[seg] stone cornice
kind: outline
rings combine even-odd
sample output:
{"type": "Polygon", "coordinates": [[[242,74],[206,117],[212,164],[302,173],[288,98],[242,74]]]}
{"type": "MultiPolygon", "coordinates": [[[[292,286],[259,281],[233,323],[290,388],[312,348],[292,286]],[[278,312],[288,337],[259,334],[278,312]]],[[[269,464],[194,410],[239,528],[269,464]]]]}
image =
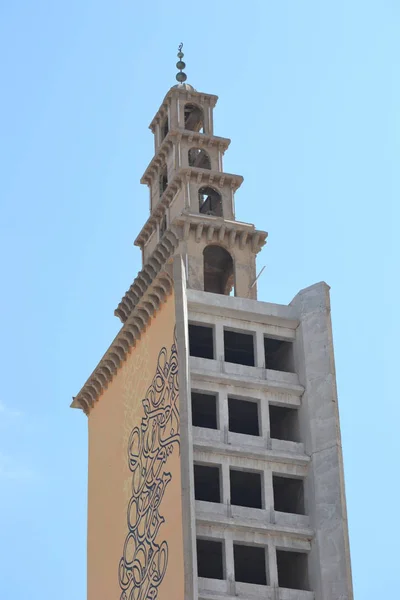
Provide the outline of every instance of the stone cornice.
{"type": "Polygon", "coordinates": [[[113,313],[124,323],[126,322],[133,309],[140,301],[144,292],[158,274],[164,267],[169,258],[172,256],[179,242],[178,237],[173,228],[169,228],[164,234],[162,238],[155,248],[148,261],[141,271],[140,271],[132,284],[121,300],[117,308],[113,313]]]}
{"type": "Polygon", "coordinates": [[[158,310],[161,304],[172,291],[172,280],[168,273],[164,271],[158,274],[144,292],[137,304],[132,310],[130,315],[99,363],[76,397],[74,397],[71,407],[80,408],[88,415],[94,404],[107,387],[133,347],[140,338],[148,323],[158,310]]]}
{"type": "Polygon", "coordinates": [[[230,140],[226,138],[194,132],[183,129],[170,130],[164,139],[159,149],[148,165],[139,183],[150,185],[155,176],[166,161],[167,156],[171,149],[173,144],[178,142],[183,139],[187,139],[190,144],[194,143],[197,147],[206,149],[217,145],[221,152],[224,153],[230,145],[230,140]]]}
{"type": "Polygon", "coordinates": [[[204,235],[209,243],[216,241],[232,247],[237,243],[242,250],[249,243],[253,252],[257,254],[266,243],[268,233],[264,231],[256,230],[254,225],[236,221],[232,221],[217,217],[200,214],[187,213],[183,213],[174,220],[174,225],[179,226],[182,230],[182,239],[187,239],[192,231],[199,242],[204,235]]]}
{"type": "Polygon", "coordinates": [[[165,96],[161,105],[149,126],[149,127],[153,133],[157,124],[158,123],[163,120],[167,113],[168,105],[169,105],[174,94],[179,94],[184,101],[189,101],[198,102],[203,105],[206,99],[213,108],[216,104],[218,99],[217,95],[213,95],[177,87],[172,87],[165,96]]]}
{"type": "Polygon", "coordinates": [[[197,183],[220,188],[227,184],[235,191],[239,188],[243,181],[243,177],[238,175],[192,167],[178,169],[157,204],[134,242],[135,245],[142,247],[156,228],[159,221],[163,216],[183,183],[195,179],[197,183]]]}

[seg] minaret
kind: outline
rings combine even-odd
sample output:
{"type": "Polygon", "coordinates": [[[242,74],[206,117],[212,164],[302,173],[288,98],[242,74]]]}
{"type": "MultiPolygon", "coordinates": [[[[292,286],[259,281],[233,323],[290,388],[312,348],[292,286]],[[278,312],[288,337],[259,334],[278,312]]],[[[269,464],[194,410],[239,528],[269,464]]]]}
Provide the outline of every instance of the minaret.
{"type": "Polygon", "coordinates": [[[230,600],[238,596],[245,599],[290,600],[349,600],[353,599],[328,285],[321,282],[299,292],[288,306],[257,301],[256,255],[266,242],[267,233],[235,219],[234,195],[244,179],[223,170],[223,156],[231,140],[214,135],[213,111],[218,97],[196,91],[186,80],[184,56],[179,45],[177,84],[169,90],[150,125],[156,150],[141,180],[150,190],[150,215],[134,242],[141,248],[144,265],[115,311],[123,327],[71,405],[88,415],[89,447],[88,500],[88,600],[144,600],[148,598],[164,600],[230,600]]]}

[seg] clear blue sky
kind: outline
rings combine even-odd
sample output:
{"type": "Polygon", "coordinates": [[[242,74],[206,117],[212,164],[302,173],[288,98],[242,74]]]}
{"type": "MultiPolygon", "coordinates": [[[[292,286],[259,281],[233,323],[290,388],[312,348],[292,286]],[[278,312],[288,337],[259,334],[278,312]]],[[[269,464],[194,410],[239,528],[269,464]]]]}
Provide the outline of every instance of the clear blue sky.
{"type": "Polygon", "coordinates": [[[203,0],[199,2],[74,0],[0,1],[0,203],[1,308],[0,483],[0,599],[85,600],[87,424],[84,414],[68,409],[72,395],[76,394],[120,327],[112,312],[140,268],[140,251],[131,245],[148,213],[148,191],[138,182],[153,153],[153,138],[147,127],[169,87],[174,84],[177,44],[184,41],[188,80],[198,90],[219,95],[215,116],[216,134],[232,138],[224,168],[246,179],[236,198],[237,217],[269,231],[269,242],[259,257],[259,266],[268,265],[260,280],[259,299],[286,304],[302,288],[324,279],[330,285],[355,593],[357,600],[394,597],[393,587],[398,583],[400,412],[397,373],[399,325],[395,304],[398,298],[399,246],[394,227],[399,224],[400,90],[398,65],[400,52],[400,6],[397,0],[279,0],[203,0]]]}

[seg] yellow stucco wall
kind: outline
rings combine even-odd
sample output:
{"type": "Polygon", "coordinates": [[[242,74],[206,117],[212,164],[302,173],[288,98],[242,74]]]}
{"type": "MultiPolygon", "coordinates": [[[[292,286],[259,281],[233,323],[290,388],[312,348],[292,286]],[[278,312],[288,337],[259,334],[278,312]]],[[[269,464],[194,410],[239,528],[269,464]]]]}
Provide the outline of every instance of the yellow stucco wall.
{"type": "Polygon", "coordinates": [[[182,600],[184,587],[179,429],[178,365],[174,340],[175,318],[174,298],[172,294],[151,322],[128,358],[89,414],[88,550],[88,600],[141,600],[149,597],[164,600],[182,600]]]}

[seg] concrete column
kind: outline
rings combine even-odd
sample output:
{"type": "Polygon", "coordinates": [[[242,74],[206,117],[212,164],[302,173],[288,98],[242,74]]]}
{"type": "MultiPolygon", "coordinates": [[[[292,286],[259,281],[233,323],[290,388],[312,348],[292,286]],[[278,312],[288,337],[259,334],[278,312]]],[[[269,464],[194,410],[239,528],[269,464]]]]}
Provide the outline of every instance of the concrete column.
{"type": "Polygon", "coordinates": [[[204,128],[204,133],[208,135],[212,135],[211,131],[210,114],[210,107],[207,105],[203,105],[202,107],[204,119],[204,124],[203,122],[204,128]]]}
{"type": "Polygon", "coordinates": [[[268,582],[271,587],[278,587],[278,574],[276,556],[276,549],[274,543],[269,543],[267,550],[268,566],[269,582],[268,582]]]}
{"type": "Polygon", "coordinates": [[[209,135],[213,135],[213,108],[210,106],[207,107],[208,119],[208,128],[207,132],[209,135]]]}
{"type": "Polygon", "coordinates": [[[274,502],[273,493],[272,477],[272,473],[268,467],[266,467],[263,474],[264,496],[265,505],[265,509],[268,514],[270,523],[275,521],[273,513],[274,502]]]}
{"type": "Polygon", "coordinates": [[[255,353],[255,366],[261,368],[265,368],[265,361],[264,340],[264,336],[262,331],[257,330],[254,335],[255,353]]]}
{"type": "Polygon", "coordinates": [[[270,431],[269,408],[269,404],[267,399],[264,394],[259,401],[259,415],[261,427],[261,434],[265,441],[266,448],[270,446],[269,439],[270,441],[270,431]]]}
{"type": "Polygon", "coordinates": [[[308,505],[311,524],[315,532],[313,548],[309,556],[309,567],[311,587],[317,600],[352,600],[353,596],[342,458],[330,313],[329,287],[323,282],[300,291],[290,305],[297,310],[300,324],[297,330],[294,353],[296,371],[305,390],[299,411],[300,431],[307,452],[311,457],[309,476],[306,481],[306,495],[309,499],[308,505]]]}
{"type": "Polygon", "coordinates": [[[223,435],[223,439],[225,439],[225,433],[228,429],[229,418],[228,411],[228,399],[226,390],[221,388],[218,394],[218,409],[219,423],[220,429],[223,435]]]}
{"type": "Polygon", "coordinates": [[[220,322],[216,322],[214,330],[214,339],[215,357],[217,361],[223,362],[224,358],[224,341],[223,324],[220,322]]]}
{"type": "Polygon", "coordinates": [[[230,532],[226,531],[225,536],[224,542],[225,546],[225,560],[226,578],[228,582],[228,592],[231,595],[235,595],[235,586],[234,579],[235,581],[234,568],[234,564],[233,543],[232,536],[230,532]]]}
{"type": "Polygon", "coordinates": [[[221,468],[221,477],[222,479],[221,484],[222,498],[222,503],[227,505],[229,512],[230,500],[230,488],[229,465],[227,462],[223,462],[221,468]]]}

